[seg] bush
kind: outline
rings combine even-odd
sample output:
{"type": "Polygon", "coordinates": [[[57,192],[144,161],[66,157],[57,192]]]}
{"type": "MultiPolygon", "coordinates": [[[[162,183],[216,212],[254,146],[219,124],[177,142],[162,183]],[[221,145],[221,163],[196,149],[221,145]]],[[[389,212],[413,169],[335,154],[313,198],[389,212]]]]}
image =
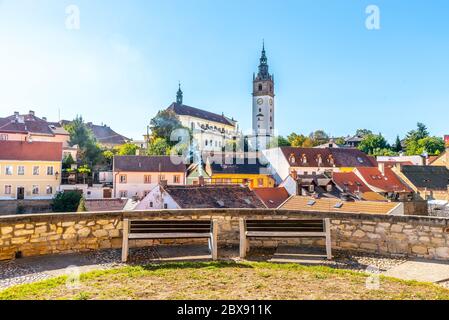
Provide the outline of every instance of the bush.
{"type": "Polygon", "coordinates": [[[53,200],[52,207],[53,212],[76,212],[80,203],[81,197],[82,199],[82,194],[78,191],[67,191],[63,192],[59,192],[55,197],[53,200]]]}
{"type": "Polygon", "coordinates": [[[84,197],[82,197],[79,203],[77,210],[77,212],[86,212],[88,211],[86,207],[86,205],[84,197]]]}

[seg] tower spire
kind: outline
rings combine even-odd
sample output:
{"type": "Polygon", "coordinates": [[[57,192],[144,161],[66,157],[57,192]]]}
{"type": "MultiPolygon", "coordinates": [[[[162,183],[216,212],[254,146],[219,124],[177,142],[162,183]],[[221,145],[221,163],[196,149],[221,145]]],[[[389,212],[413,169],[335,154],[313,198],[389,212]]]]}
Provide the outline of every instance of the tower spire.
{"type": "Polygon", "coordinates": [[[265,44],[263,39],[263,46],[260,60],[259,71],[258,76],[260,79],[267,80],[270,78],[269,71],[268,60],[266,55],[265,44]]]}
{"type": "Polygon", "coordinates": [[[183,103],[183,93],[181,89],[181,84],[179,81],[179,88],[177,92],[176,99],[176,103],[180,105],[184,104],[183,103]]]}

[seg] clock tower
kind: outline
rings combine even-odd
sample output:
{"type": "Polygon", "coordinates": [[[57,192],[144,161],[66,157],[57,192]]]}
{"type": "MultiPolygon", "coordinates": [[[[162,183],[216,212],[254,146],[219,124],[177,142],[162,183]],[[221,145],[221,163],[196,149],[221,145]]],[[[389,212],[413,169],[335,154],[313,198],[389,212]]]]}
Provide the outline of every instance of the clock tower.
{"type": "Polygon", "coordinates": [[[274,76],[269,74],[269,67],[267,61],[266,53],[264,45],[263,46],[258,73],[253,75],[253,113],[252,120],[253,132],[257,137],[258,150],[266,148],[268,141],[274,134],[274,115],[275,105],[274,100],[275,96],[274,91],[274,76]]]}

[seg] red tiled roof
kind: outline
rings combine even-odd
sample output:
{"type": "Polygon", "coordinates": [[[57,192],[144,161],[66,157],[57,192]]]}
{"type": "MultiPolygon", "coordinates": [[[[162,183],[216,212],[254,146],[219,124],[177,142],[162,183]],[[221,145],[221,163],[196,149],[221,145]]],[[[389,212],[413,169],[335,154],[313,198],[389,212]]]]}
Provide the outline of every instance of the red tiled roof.
{"type": "Polygon", "coordinates": [[[286,189],[283,187],[280,187],[276,188],[260,188],[253,190],[256,194],[268,208],[277,208],[287,200],[290,196],[286,189]]]}
{"type": "Polygon", "coordinates": [[[326,148],[322,149],[316,148],[305,148],[285,147],[281,147],[281,150],[289,164],[293,167],[361,167],[372,167],[377,166],[377,162],[358,149],[332,148],[326,148]],[[302,160],[304,156],[307,161],[304,164],[302,160]],[[321,164],[319,164],[319,159],[321,156],[321,164]]]}
{"type": "Polygon", "coordinates": [[[356,168],[365,181],[369,185],[382,190],[386,192],[411,192],[412,190],[407,186],[402,183],[396,175],[390,168],[386,167],[383,175],[378,168],[356,168]]]}
{"type": "Polygon", "coordinates": [[[61,161],[62,157],[62,143],[50,142],[37,142],[15,141],[0,141],[0,160],[8,160],[31,161],[61,161]]]}
{"type": "Polygon", "coordinates": [[[349,192],[355,194],[353,193],[359,192],[363,193],[372,191],[355,173],[351,172],[333,172],[333,180],[336,185],[345,192],[349,192]]]}
{"type": "Polygon", "coordinates": [[[54,136],[56,132],[59,134],[68,135],[68,133],[62,128],[61,124],[47,121],[38,117],[33,114],[28,114],[24,115],[15,115],[9,116],[5,118],[0,118],[0,132],[11,133],[21,133],[25,134],[30,133],[54,136]]]}

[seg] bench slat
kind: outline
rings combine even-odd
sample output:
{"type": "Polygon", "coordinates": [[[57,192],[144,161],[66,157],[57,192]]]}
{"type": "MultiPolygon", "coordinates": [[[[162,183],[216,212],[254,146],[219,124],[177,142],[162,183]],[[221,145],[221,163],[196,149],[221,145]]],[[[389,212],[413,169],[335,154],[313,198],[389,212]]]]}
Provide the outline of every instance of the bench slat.
{"type": "Polygon", "coordinates": [[[212,237],[211,233],[143,233],[141,234],[131,234],[129,235],[129,239],[174,239],[193,238],[210,238],[212,237]]]}
{"type": "Polygon", "coordinates": [[[245,233],[247,237],[325,237],[327,233],[323,232],[263,232],[253,231],[249,231],[245,233]]]}

